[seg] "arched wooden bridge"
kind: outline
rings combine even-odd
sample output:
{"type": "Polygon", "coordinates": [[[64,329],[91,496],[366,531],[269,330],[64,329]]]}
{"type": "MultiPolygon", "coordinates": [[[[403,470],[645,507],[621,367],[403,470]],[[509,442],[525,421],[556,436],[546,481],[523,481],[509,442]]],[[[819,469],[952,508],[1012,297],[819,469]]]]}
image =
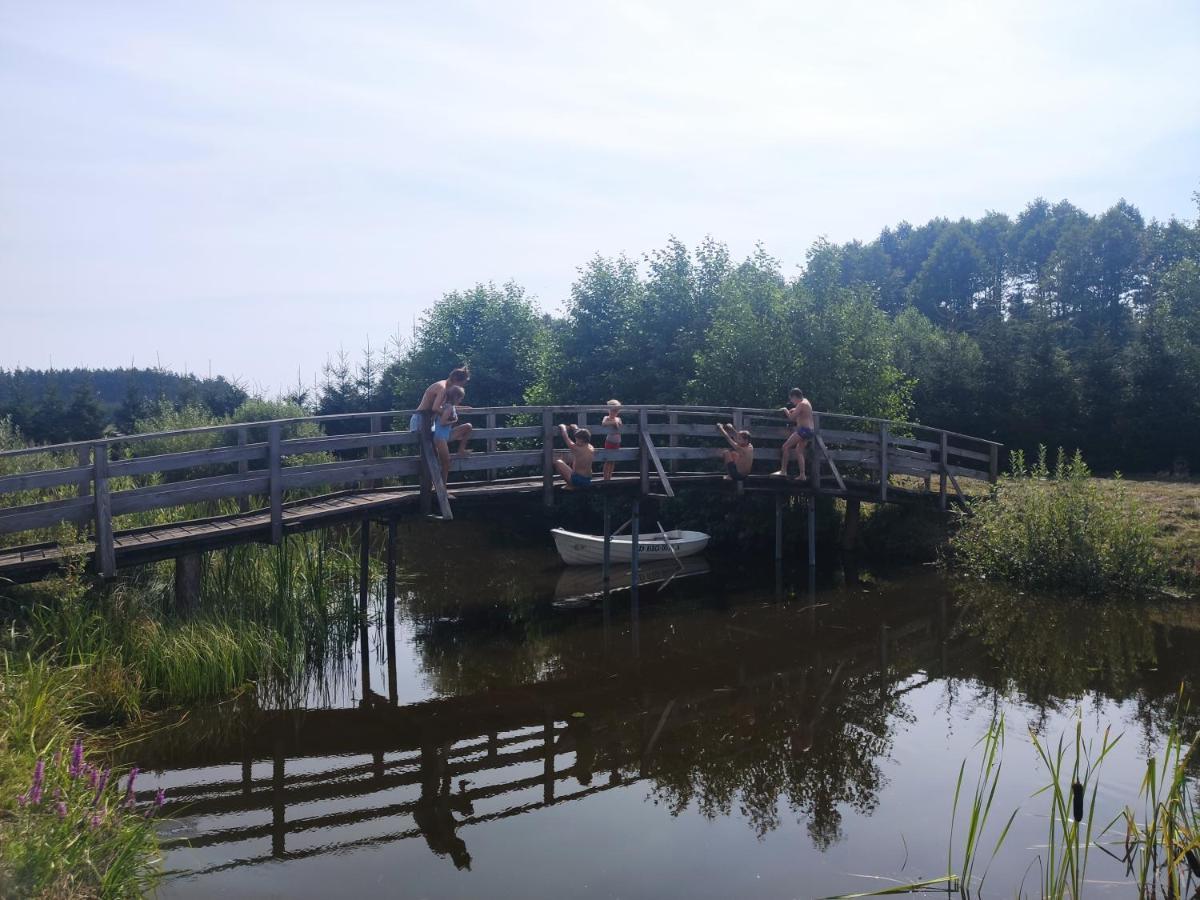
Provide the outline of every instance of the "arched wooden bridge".
{"type": "MultiPolygon", "coordinates": [[[[553,467],[559,424],[597,425],[607,410],[601,406],[533,406],[462,409],[459,418],[473,423],[472,454],[451,464],[453,497],[446,492],[428,434],[404,430],[412,411],[391,411],[228,424],[0,452],[0,537],[25,533],[32,542],[0,548],[0,579],[34,580],[62,567],[69,559],[93,559],[99,575],[110,578],[118,568],[249,541],[279,542],[284,534],[348,520],[392,519],[408,510],[452,519],[452,504],[523,494],[540,494],[552,506],[557,486],[553,467]]],[[[596,491],[672,497],[682,487],[775,493],[778,497],[831,495],[857,502],[963,502],[959,477],[996,481],[1000,443],[918,424],[829,413],[815,413],[817,437],[808,450],[809,481],[797,482],[755,474],[738,486],[722,483],[720,421],[751,430],[760,468],[777,468],[780,445],[789,433],[780,411],[717,406],[626,406],[623,449],[596,451],[597,466],[611,460],[630,468],[607,483],[594,481],[596,491]]]]}

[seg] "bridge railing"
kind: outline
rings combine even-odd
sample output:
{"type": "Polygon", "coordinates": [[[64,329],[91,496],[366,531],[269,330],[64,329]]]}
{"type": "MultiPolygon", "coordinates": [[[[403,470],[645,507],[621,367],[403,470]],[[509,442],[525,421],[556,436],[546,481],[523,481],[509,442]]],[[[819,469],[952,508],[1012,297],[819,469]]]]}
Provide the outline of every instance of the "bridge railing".
{"type": "MultiPolygon", "coordinates": [[[[257,512],[269,518],[272,540],[282,539],[286,500],[298,500],[331,489],[420,489],[425,512],[438,500],[443,516],[451,515],[430,439],[407,430],[411,409],[217,425],[0,452],[0,537],[21,533],[62,541],[61,526],[90,529],[102,573],[113,572],[115,531],[168,523],[167,510],[182,518],[257,512]]],[[[847,493],[848,483],[876,485],[879,500],[887,501],[896,476],[915,476],[930,491],[936,478],[943,508],[950,493],[962,498],[958,478],[997,479],[999,443],[913,423],[831,413],[816,413],[817,438],[807,450],[812,490],[847,493]]],[[[719,458],[726,445],[715,427],[719,421],[750,429],[757,460],[779,463],[779,446],[790,434],[780,410],[728,407],[645,405],[624,407],[621,449],[596,451],[596,464],[612,461],[622,466],[621,479],[627,481],[633,467],[643,494],[660,489],[670,495],[672,477],[719,471],[719,458]]],[[[459,421],[471,423],[470,455],[452,458],[451,479],[496,483],[539,478],[546,503],[553,502],[555,456],[564,452],[557,426],[568,423],[593,428],[595,443],[602,443],[601,421],[607,407],[570,405],[461,408],[459,421]]]]}

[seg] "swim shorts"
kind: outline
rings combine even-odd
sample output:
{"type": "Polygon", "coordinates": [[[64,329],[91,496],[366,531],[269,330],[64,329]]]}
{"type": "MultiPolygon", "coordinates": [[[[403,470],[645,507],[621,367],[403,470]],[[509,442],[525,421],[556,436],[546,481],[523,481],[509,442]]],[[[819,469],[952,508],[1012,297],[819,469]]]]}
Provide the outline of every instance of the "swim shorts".
{"type": "Polygon", "coordinates": [[[590,488],[592,484],[592,479],[575,472],[571,473],[570,483],[573,488],[590,488]]]}
{"type": "Polygon", "coordinates": [[[726,465],[727,473],[732,480],[736,482],[745,480],[746,476],[738,470],[736,464],[732,462],[728,462],[726,465]]]}
{"type": "Polygon", "coordinates": [[[615,435],[611,434],[605,437],[604,449],[611,450],[621,448],[621,439],[620,435],[615,435]]]}
{"type": "Polygon", "coordinates": [[[417,431],[420,425],[423,414],[419,412],[413,414],[410,418],[409,427],[409,431],[413,432],[417,431]]]}
{"type": "Polygon", "coordinates": [[[814,436],[814,431],[809,426],[799,426],[795,428],[795,434],[805,440],[811,440],[814,436]]]}
{"type": "Polygon", "coordinates": [[[452,426],[449,424],[435,424],[433,427],[433,434],[435,439],[448,442],[451,436],[452,426]]]}

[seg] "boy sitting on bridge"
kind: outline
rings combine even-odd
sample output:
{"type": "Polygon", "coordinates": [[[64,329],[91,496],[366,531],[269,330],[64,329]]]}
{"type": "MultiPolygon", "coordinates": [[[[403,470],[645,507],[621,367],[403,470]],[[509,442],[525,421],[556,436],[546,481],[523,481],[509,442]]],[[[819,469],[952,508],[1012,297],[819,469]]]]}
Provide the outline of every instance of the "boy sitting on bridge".
{"type": "Polygon", "coordinates": [[[590,442],[591,436],[589,430],[573,425],[560,425],[559,428],[563,441],[572,452],[572,466],[561,459],[555,459],[554,464],[556,471],[563,477],[566,490],[585,489],[591,487],[594,450],[590,442]]]}
{"type": "Polygon", "coordinates": [[[723,479],[736,482],[744,481],[752,470],[754,449],[750,439],[750,433],[745,430],[736,431],[731,423],[718,423],[717,428],[729,445],[730,449],[722,452],[722,459],[725,464],[727,472],[723,479]]]}

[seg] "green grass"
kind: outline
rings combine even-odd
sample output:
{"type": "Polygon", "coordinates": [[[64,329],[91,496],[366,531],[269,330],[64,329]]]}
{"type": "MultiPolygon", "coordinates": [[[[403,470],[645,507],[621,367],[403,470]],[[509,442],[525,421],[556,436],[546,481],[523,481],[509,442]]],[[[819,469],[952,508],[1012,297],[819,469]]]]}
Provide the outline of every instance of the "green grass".
{"type": "Polygon", "coordinates": [[[137,804],[131,791],[136,770],[123,775],[106,768],[85,748],[85,736],[77,723],[90,712],[91,699],[84,688],[85,674],[81,667],[56,667],[44,661],[5,655],[0,667],[0,896],[95,897],[138,897],[153,889],[159,877],[159,855],[152,817],[159,803],[137,804]]]}

